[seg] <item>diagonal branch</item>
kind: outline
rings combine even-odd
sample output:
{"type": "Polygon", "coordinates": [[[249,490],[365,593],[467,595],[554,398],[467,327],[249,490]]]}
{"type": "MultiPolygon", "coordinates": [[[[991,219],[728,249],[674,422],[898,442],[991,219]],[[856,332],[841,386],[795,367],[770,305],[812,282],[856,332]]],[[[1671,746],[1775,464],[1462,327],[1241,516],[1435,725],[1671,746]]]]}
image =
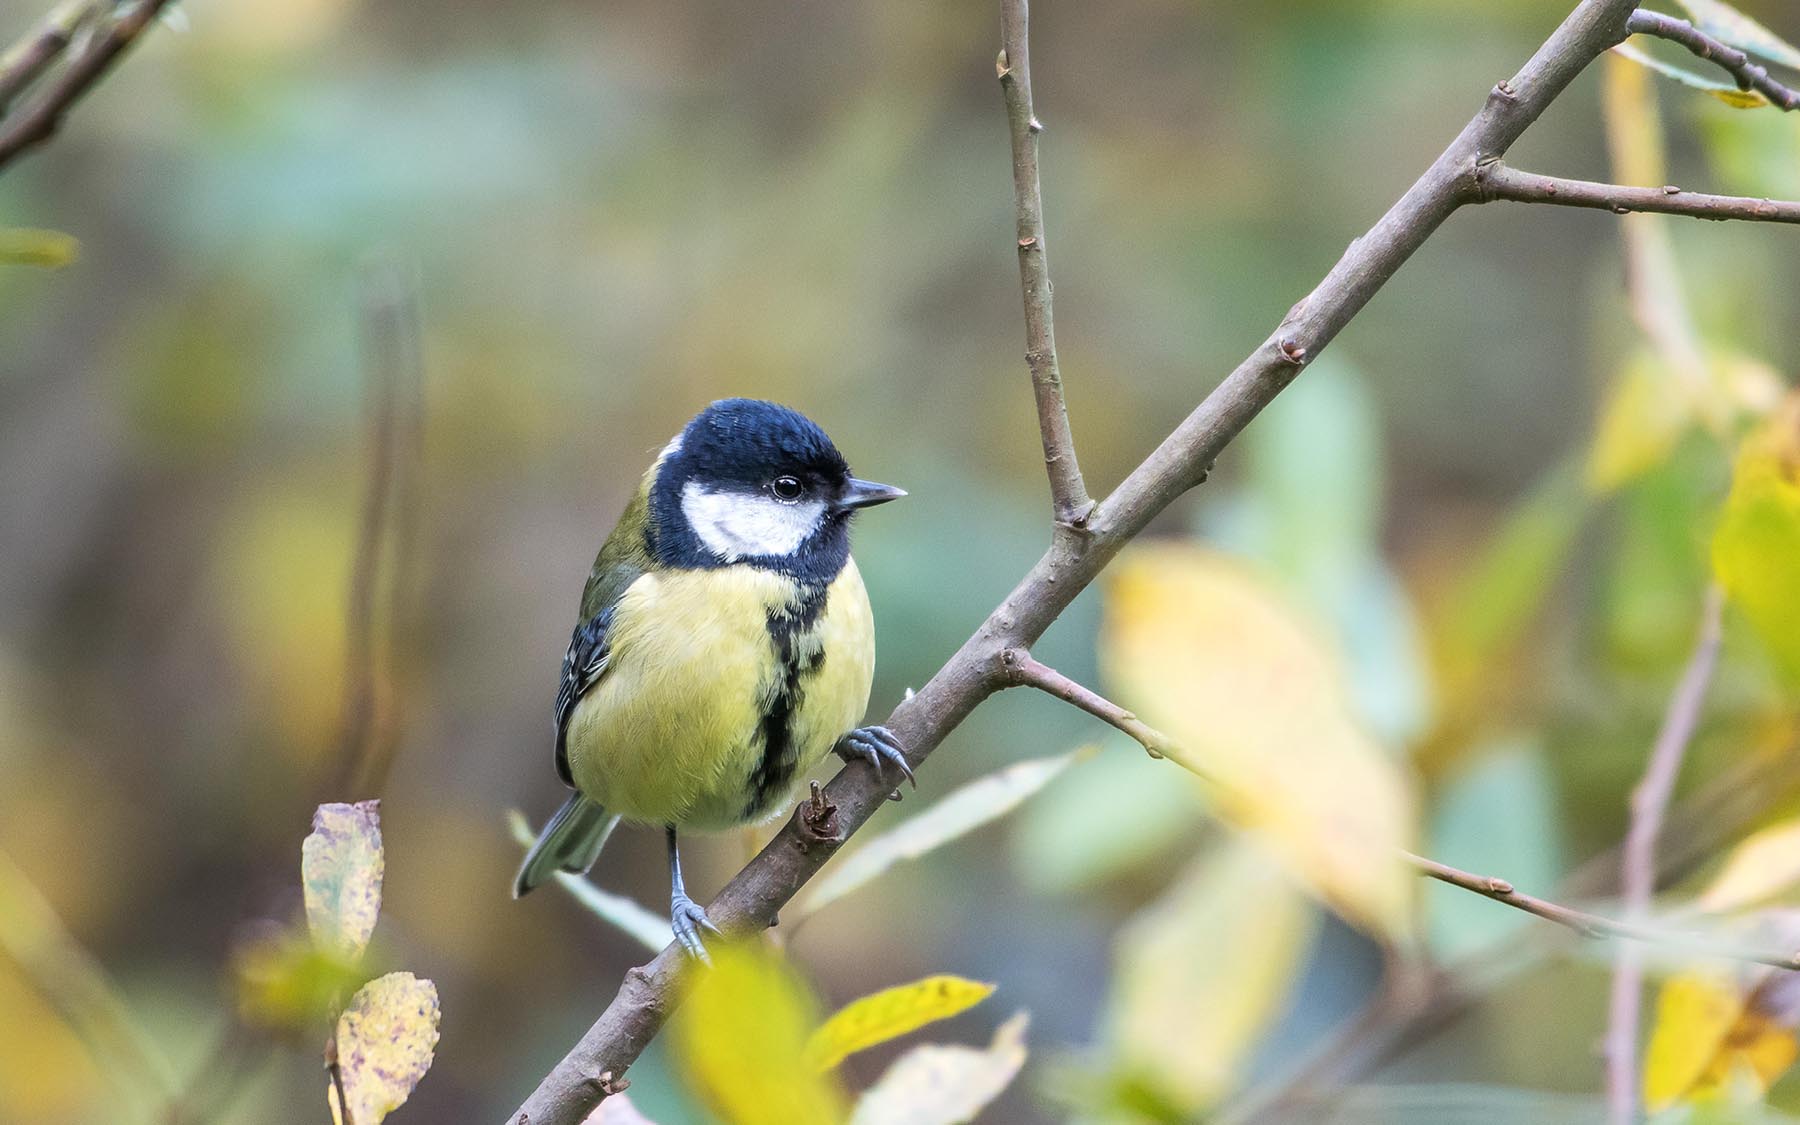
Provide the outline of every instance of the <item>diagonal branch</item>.
{"type": "MultiPolygon", "coordinates": [[[[1688,746],[1697,727],[1721,646],[1724,594],[1716,584],[1707,591],[1696,647],[1673,693],[1642,779],[1631,795],[1629,823],[1621,863],[1622,907],[1628,920],[1635,921],[1647,914],[1655,884],[1656,848],[1665,815],[1688,746]]],[[[1609,1116],[1614,1123],[1628,1123],[1635,1118],[1637,1087],[1636,1062],[1643,965],[1637,950],[1622,949],[1612,976],[1608,1030],[1605,1043],[1609,1116]]]]}
{"type": "Polygon", "coordinates": [[[1498,200],[1606,210],[1619,214],[1644,212],[1680,215],[1712,220],[1737,220],[1800,224],[1800,202],[1693,193],[1674,186],[1638,187],[1562,178],[1527,172],[1497,161],[1478,166],[1474,174],[1478,203],[1498,200]]]}
{"type": "Polygon", "coordinates": [[[1025,648],[1011,648],[1002,653],[1001,658],[1007,683],[1013,686],[1028,686],[1056,697],[1097,718],[1137,741],[1154,758],[1164,757],[1169,741],[1165,735],[1146,724],[1131,712],[1037,660],[1025,648]]]}
{"type": "MultiPolygon", "coordinates": [[[[135,42],[170,0],[138,0],[137,4],[93,34],[92,42],[42,89],[38,96],[0,121],[0,170],[26,151],[53,136],[66,113],[98,81],[135,42]]],[[[34,77],[49,60],[32,71],[34,77]]]]}
{"type": "MultiPolygon", "coordinates": [[[[1223,448],[1335,337],[1452,212],[1471,199],[1468,176],[1479,160],[1503,154],[1593,60],[1625,37],[1625,20],[1637,0],[1582,0],[1515,76],[1495,86],[1481,109],[1434,163],[1367,233],[1352,243],[1323,281],[1291,310],[1273,332],[1093,511],[1086,536],[1059,536],[1014,589],[923,687],[896,708],[886,723],[906,748],[909,763],[917,767],[985,698],[1007,685],[1001,653],[1033,644],[1117,553],[1173,501],[1204,479],[1223,448]]],[[[649,964],[629,971],[615,999],[509,1120],[534,1125],[575,1125],[616,1086],[616,1081],[658,1032],[673,1007],[682,954],[670,947],[649,964]]],[[[831,815],[796,815],[708,906],[709,915],[729,931],[744,932],[773,924],[777,912],[886,801],[891,785],[860,763],[841,770],[823,794],[831,815]]]]}
{"type": "Polygon", "coordinates": [[[1788,87],[1771,76],[1768,71],[1745,53],[1705,33],[1686,20],[1648,10],[1637,10],[1630,15],[1626,24],[1630,32],[1666,39],[1682,46],[1701,59],[1713,62],[1729,73],[1741,89],[1755,91],[1783,110],[1800,109],[1800,92],[1788,87]]]}
{"type": "Polygon", "coordinates": [[[1029,0],[1003,0],[1001,5],[1002,45],[996,67],[1005,100],[1011,140],[1018,259],[1026,325],[1026,358],[1032,382],[1052,500],[1053,517],[1059,526],[1082,528],[1094,508],[1081,475],[1069,423],[1055,345],[1052,288],[1048,270],[1038,158],[1040,123],[1035,115],[1031,87],[1028,32],[1029,0]]]}
{"type": "Polygon", "coordinates": [[[75,30],[92,6],[94,0],[65,0],[43,18],[39,26],[0,55],[0,114],[4,112],[14,99],[34,82],[71,43],[75,30]]]}

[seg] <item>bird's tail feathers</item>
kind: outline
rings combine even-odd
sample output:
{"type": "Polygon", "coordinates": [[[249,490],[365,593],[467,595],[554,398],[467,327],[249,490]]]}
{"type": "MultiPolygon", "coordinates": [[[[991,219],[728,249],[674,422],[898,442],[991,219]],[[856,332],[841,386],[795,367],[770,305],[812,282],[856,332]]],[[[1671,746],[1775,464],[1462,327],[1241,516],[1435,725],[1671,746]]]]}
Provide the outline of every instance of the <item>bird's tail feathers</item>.
{"type": "Polygon", "coordinates": [[[620,817],[610,814],[600,805],[579,794],[573,794],[561,807],[542,831],[527,853],[514,884],[514,898],[519,897],[546,881],[558,871],[585,873],[592,867],[620,817]]]}

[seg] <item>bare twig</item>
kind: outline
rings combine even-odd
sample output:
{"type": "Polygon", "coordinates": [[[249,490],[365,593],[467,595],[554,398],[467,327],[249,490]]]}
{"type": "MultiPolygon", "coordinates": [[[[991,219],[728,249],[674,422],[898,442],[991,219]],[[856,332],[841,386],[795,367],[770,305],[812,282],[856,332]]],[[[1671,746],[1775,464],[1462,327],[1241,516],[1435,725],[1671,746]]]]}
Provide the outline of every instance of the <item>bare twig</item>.
{"type": "Polygon", "coordinates": [[[1133,713],[1038,661],[1024,648],[1009,648],[1001,654],[1003,673],[1009,685],[1029,686],[1058,698],[1112,726],[1135,740],[1154,758],[1164,757],[1170,742],[1167,736],[1146,724],[1133,713]]]}
{"type": "Polygon", "coordinates": [[[1686,20],[1648,10],[1633,11],[1627,22],[1629,32],[1657,37],[1677,43],[1702,59],[1716,63],[1735,80],[1740,89],[1755,91],[1783,110],[1792,110],[1800,106],[1800,93],[1773,78],[1766,69],[1743,52],[1705,33],[1686,20]]]}
{"type": "Polygon", "coordinates": [[[1038,158],[1041,124],[1035,115],[1031,85],[1028,30],[1029,0],[1001,0],[1002,47],[996,66],[1004,97],[1010,127],[1018,260],[1026,326],[1026,358],[1032,382],[1056,524],[1077,529],[1084,525],[1095,504],[1085,489],[1070,429],[1055,344],[1052,288],[1048,270],[1038,158]]]}
{"type": "MultiPolygon", "coordinates": [[[[1800,952],[1776,952],[1718,939],[1708,934],[1668,930],[1646,924],[1640,917],[1622,922],[1520,892],[1506,879],[1467,872],[1409,852],[1400,852],[1401,859],[1424,875],[1472,892],[1565,927],[1586,938],[1617,938],[1632,942],[1671,946],[1715,956],[1793,970],[1800,969],[1800,952]]],[[[1166,735],[1142,722],[1131,712],[1047,666],[1020,649],[1007,649],[1001,656],[1009,683],[1036,688],[1060,699],[1126,733],[1156,757],[1164,756],[1173,745],[1166,735]]],[[[1671,722],[1659,744],[1659,750],[1675,739],[1690,735],[1711,664],[1709,654],[1704,667],[1691,667],[1671,707],[1671,722]]],[[[1717,608],[1708,613],[1712,628],[1702,646],[1703,653],[1717,654],[1717,608]]],[[[1653,866],[1654,854],[1642,858],[1653,866]]]]}
{"type": "MultiPolygon", "coordinates": [[[[1697,645],[1672,695],[1643,777],[1633,792],[1621,866],[1622,908],[1629,923],[1636,923],[1647,914],[1655,884],[1655,852],[1662,825],[1686,751],[1696,729],[1717,660],[1722,634],[1723,591],[1715,585],[1707,591],[1697,645]]],[[[1640,950],[1625,946],[1620,950],[1612,980],[1605,1048],[1609,1117],[1616,1125],[1629,1125],[1636,1113],[1638,1027],[1643,967],[1640,950]]]]}
{"type": "MultiPolygon", "coordinates": [[[[887,721],[916,767],[988,696],[1007,685],[1001,653],[1030,646],[1151,519],[1203,479],[1226,444],[1315,358],[1455,209],[1470,200],[1469,176],[1479,161],[1503,154],[1591,61],[1625,37],[1625,20],[1636,0],[1583,0],[1515,76],[1495,86],[1484,106],[1435,162],[1368,232],[1353,242],[1323,281],[1290,311],[1277,328],[1091,513],[1086,536],[1057,536],[1043,557],[924,687],[897,707],[887,721]]],[[[685,955],[672,946],[647,965],[628,972],[616,998],[510,1119],[532,1125],[577,1125],[609,1091],[602,1077],[621,1074],[654,1037],[674,1005],[673,988],[685,955]]],[[[840,770],[824,794],[836,811],[834,831],[824,833],[795,817],[708,905],[708,915],[731,932],[768,927],[779,909],[885,801],[890,787],[872,771],[857,767],[840,770]]]]}
{"type": "Polygon", "coordinates": [[[0,170],[24,152],[52,137],[68,111],[112,66],[129,49],[170,0],[142,0],[94,33],[91,43],[22,108],[0,120],[0,170]]]}
{"type": "Polygon", "coordinates": [[[93,5],[94,0],[65,0],[46,16],[36,29],[10,47],[0,58],[0,115],[4,113],[16,97],[33,83],[70,44],[76,28],[93,5]]]}
{"type": "Polygon", "coordinates": [[[1800,202],[1714,195],[1686,191],[1675,186],[1637,187],[1553,177],[1519,170],[1497,161],[1478,168],[1474,176],[1479,202],[1499,200],[1605,210],[1620,214],[1644,212],[1680,215],[1713,220],[1737,220],[1800,224],[1800,202]]]}

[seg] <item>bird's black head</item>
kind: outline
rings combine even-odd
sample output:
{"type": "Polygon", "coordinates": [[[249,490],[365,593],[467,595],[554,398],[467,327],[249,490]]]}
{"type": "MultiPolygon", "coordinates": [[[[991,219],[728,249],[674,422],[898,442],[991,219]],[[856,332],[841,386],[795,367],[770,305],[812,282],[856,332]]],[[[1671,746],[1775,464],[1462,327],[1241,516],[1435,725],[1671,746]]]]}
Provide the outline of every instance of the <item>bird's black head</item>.
{"type": "Polygon", "coordinates": [[[848,525],[855,511],[905,495],[901,490],[853,478],[844,457],[821,429],[800,413],[772,403],[744,398],[715,401],[692,420],[660,455],[650,493],[650,540],[653,553],[665,566],[703,568],[745,563],[783,571],[805,582],[830,582],[842,568],[849,552],[848,525]]]}

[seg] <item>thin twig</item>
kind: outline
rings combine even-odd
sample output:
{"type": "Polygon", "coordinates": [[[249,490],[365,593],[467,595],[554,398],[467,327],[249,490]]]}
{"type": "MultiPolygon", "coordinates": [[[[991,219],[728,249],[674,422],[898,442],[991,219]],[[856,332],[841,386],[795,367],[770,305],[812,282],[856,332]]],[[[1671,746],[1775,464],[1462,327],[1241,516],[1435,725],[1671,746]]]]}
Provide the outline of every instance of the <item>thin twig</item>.
{"type": "MultiPolygon", "coordinates": [[[[1629,821],[1621,864],[1622,908],[1628,923],[1636,923],[1647,914],[1655,884],[1655,852],[1662,825],[1687,748],[1697,727],[1720,649],[1724,595],[1716,584],[1706,592],[1697,645],[1671,697],[1642,779],[1631,796],[1629,821]]],[[[1629,1125],[1636,1113],[1638,1028],[1643,968],[1640,950],[1622,947],[1613,972],[1605,1048],[1609,1118],[1616,1125],[1629,1125]]]]}
{"type": "Polygon", "coordinates": [[[1032,382],[1055,520],[1061,526],[1081,528],[1095,507],[1082,478],[1070,428],[1055,345],[1052,288],[1048,269],[1039,168],[1039,136],[1043,127],[1035,115],[1032,95],[1028,36],[1029,0],[1001,0],[1002,46],[996,66],[1005,101],[1011,141],[1018,260],[1026,326],[1026,358],[1032,382]]]}
{"type": "Polygon", "coordinates": [[[1062,700],[1114,727],[1135,740],[1154,758],[1164,757],[1171,743],[1167,737],[1138,718],[1135,714],[1038,661],[1024,648],[1010,648],[1000,654],[1005,676],[1010,684],[1035,688],[1062,700]]]}
{"type": "Polygon", "coordinates": [[[1783,110],[1792,110],[1800,106],[1800,93],[1773,78],[1766,69],[1745,53],[1705,33],[1688,21],[1650,10],[1633,11],[1627,22],[1628,31],[1665,39],[1681,45],[1701,59],[1713,62],[1729,73],[1741,89],[1755,91],[1783,110]]]}
{"type": "Polygon", "coordinates": [[[1675,186],[1636,187],[1555,177],[1519,170],[1498,161],[1477,167],[1474,177],[1479,202],[1500,200],[1605,210],[1620,214],[1643,212],[1679,215],[1712,220],[1736,220],[1800,224],[1800,202],[1714,195],[1686,191],[1675,186]]]}
{"type": "Polygon", "coordinates": [[[36,29],[10,47],[0,58],[0,114],[4,114],[15,98],[35,81],[69,45],[76,29],[93,4],[95,0],[65,0],[46,16],[36,29]]]}
{"type": "Polygon", "coordinates": [[[24,152],[50,138],[60,125],[65,114],[112,66],[135,42],[170,0],[140,0],[137,4],[95,33],[90,45],[47,84],[33,100],[0,121],[0,170],[24,152]]]}
{"type": "MultiPolygon", "coordinates": [[[[1424,875],[1459,887],[1565,927],[1586,938],[1619,938],[1627,941],[1677,947],[1694,952],[1800,971],[1800,952],[1776,952],[1720,940],[1709,935],[1668,930],[1645,924],[1639,917],[1621,922],[1521,892],[1505,879],[1467,872],[1403,850],[1400,858],[1424,875]]],[[[1129,735],[1154,756],[1164,757],[1174,745],[1166,735],[1142,722],[1130,711],[1048,667],[1021,649],[1010,649],[1001,655],[1009,682],[1047,692],[1129,735]]],[[[1706,668],[1691,668],[1671,708],[1672,723],[1659,743],[1690,735],[1710,668],[1710,656],[1706,668]]],[[[1716,615],[1708,617],[1714,627],[1702,649],[1717,654],[1716,615]]]]}
{"type": "MultiPolygon", "coordinates": [[[[1588,64],[1625,37],[1625,20],[1637,0],[1582,0],[1517,74],[1496,86],[1480,111],[1433,164],[1369,231],[1352,243],[1326,277],[1090,515],[1086,537],[1058,536],[1030,571],[929,681],[897,707],[887,721],[915,768],[986,698],[1007,685],[999,656],[1008,648],[1030,647],[1149,521],[1202,480],[1227,444],[1315,358],[1456,209],[1469,201],[1468,170],[1484,157],[1503,154],[1588,64]]],[[[622,1074],[657,1034],[673,1007],[684,954],[672,946],[647,965],[628,971],[615,999],[509,1119],[534,1125],[577,1125],[612,1088],[603,1079],[622,1074]]],[[[731,933],[771,926],[780,909],[886,801],[891,785],[866,767],[846,767],[828,785],[823,798],[836,811],[828,834],[796,817],[708,905],[709,916],[731,933]]]]}

